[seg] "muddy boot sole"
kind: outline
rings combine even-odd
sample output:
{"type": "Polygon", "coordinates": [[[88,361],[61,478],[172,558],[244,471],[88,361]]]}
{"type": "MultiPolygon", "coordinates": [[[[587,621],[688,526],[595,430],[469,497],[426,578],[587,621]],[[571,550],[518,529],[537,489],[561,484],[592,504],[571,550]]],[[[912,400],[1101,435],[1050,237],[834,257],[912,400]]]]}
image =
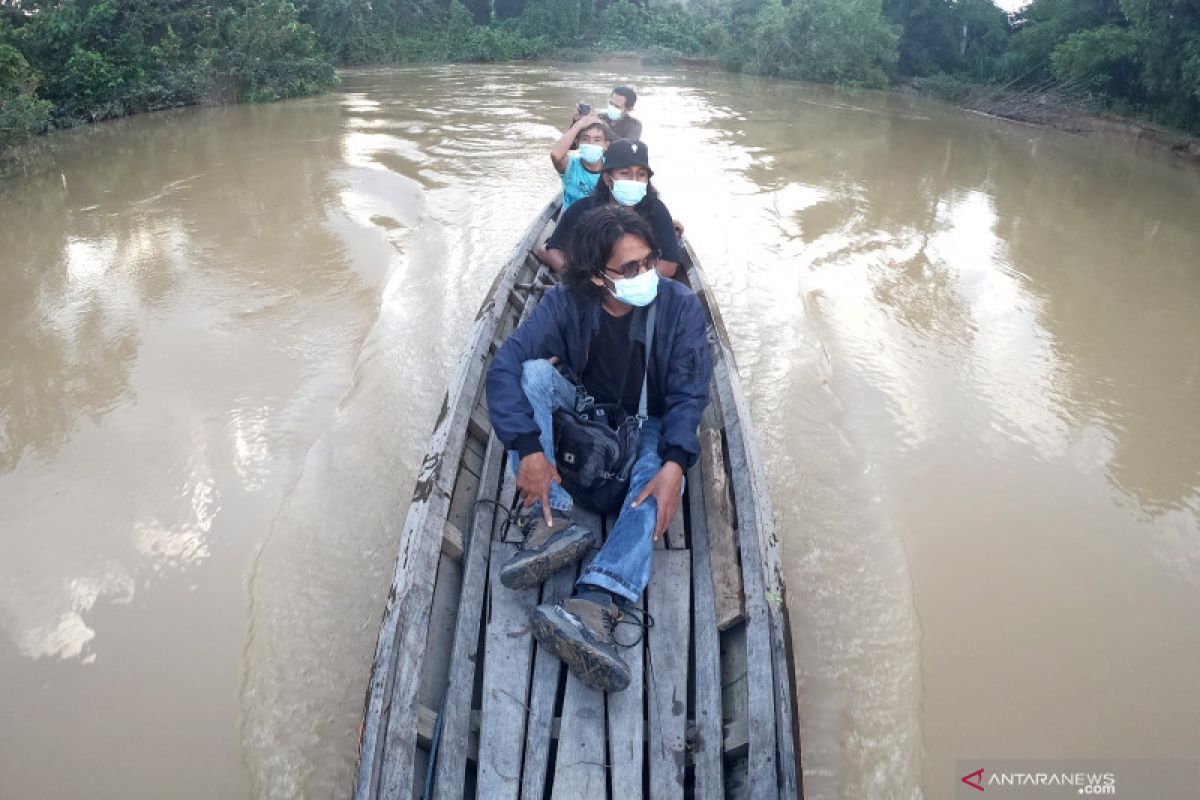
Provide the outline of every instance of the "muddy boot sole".
{"type": "Polygon", "coordinates": [[[500,568],[500,581],[505,587],[515,590],[530,588],[539,585],[559,570],[583,559],[596,542],[596,534],[578,526],[575,531],[563,540],[556,542],[554,548],[545,552],[520,551],[500,568]]]}
{"type": "Polygon", "coordinates": [[[530,617],[532,632],[538,642],[555,653],[581,682],[592,688],[607,692],[618,692],[627,688],[630,682],[631,674],[628,666],[617,656],[606,652],[588,639],[581,625],[573,621],[561,607],[556,605],[540,605],[533,610],[530,617]]]}

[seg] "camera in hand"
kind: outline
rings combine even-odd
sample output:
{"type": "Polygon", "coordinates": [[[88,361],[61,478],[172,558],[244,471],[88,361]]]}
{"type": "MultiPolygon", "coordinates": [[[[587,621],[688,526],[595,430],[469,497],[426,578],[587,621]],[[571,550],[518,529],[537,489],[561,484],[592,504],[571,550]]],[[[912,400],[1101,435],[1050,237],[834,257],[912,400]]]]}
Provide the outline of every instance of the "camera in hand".
{"type": "Polygon", "coordinates": [[[580,102],[577,107],[579,112],[580,116],[586,116],[591,112],[592,108],[589,103],[580,102]]]}

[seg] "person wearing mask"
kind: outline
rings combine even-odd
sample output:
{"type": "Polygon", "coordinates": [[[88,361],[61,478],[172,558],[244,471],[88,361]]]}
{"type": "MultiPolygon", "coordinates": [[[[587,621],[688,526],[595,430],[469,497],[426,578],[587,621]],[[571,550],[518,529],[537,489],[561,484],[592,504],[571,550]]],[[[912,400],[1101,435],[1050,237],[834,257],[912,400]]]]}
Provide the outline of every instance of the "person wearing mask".
{"type": "Polygon", "coordinates": [[[642,123],[630,114],[637,100],[637,94],[633,89],[627,86],[617,86],[612,92],[605,113],[615,137],[625,139],[640,140],[642,132],[642,123]]]}
{"type": "Polygon", "coordinates": [[[697,428],[708,401],[712,364],[700,300],[680,282],[658,279],[654,233],[645,218],[625,206],[604,204],[585,213],[578,223],[562,283],[549,290],[530,315],[501,346],[486,373],[486,396],[491,423],[515,470],[522,509],[517,521],[525,537],[521,549],[500,567],[500,582],[510,590],[537,586],[553,573],[583,559],[601,536],[571,518],[576,499],[563,487],[555,459],[555,411],[577,411],[580,393],[639,415],[635,454],[615,524],[597,554],[581,572],[572,597],[531,609],[531,629],[539,642],[560,657],[584,684],[608,692],[626,689],[632,673],[621,657],[612,631],[620,623],[642,624],[631,605],[642,596],[650,576],[654,543],[669,526],[680,505],[684,474],[696,461],[699,450],[697,428]],[[577,386],[564,373],[579,377],[577,386]]]}
{"type": "Polygon", "coordinates": [[[661,251],[657,269],[663,277],[673,277],[683,257],[671,214],[650,183],[653,172],[649,165],[647,145],[638,140],[618,139],[610,144],[605,152],[604,169],[592,194],[576,202],[561,214],[558,224],[545,245],[535,251],[536,257],[556,272],[563,274],[567,260],[567,249],[581,217],[594,208],[605,206],[622,206],[632,208],[647,222],[661,251]]]}
{"type": "Polygon", "coordinates": [[[603,169],[604,153],[613,137],[607,126],[597,114],[590,114],[578,120],[560,138],[551,150],[550,156],[556,170],[560,174],[563,190],[563,211],[567,210],[574,202],[592,193],[603,169]],[[571,152],[572,145],[576,145],[579,152],[571,152]]]}

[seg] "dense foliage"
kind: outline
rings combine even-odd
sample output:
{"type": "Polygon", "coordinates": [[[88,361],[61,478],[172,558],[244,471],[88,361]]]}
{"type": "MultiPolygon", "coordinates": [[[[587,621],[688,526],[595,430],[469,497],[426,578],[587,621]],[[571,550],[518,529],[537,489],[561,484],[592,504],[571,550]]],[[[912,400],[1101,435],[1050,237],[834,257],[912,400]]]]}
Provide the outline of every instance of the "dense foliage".
{"type": "Polygon", "coordinates": [[[60,2],[25,2],[0,8],[0,148],[52,124],[60,126],[206,101],[267,100],[321,91],[337,82],[335,71],[311,27],[301,23],[290,0],[224,0],[220,2],[195,2],[191,0],[64,0],[60,2]]]}
{"type": "Polygon", "coordinates": [[[1035,0],[1009,16],[990,0],[690,0],[686,6],[654,0],[0,0],[0,148],[50,127],[193,103],[266,100],[321,91],[336,82],[333,65],[430,61],[497,61],[540,57],[585,58],[598,51],[633,50],[662,63],[689,55],[711,58],[730,70],[804,80],[877,87],[914,75],[952,98],[980,85],[1057,94],[1098,108],[1136,114],[1200,133],[1200,0],[1035,0]]]}
{"type": "Polygon", "coordinates": [[[731,21],[729,42],[721,51],[721,61],[729,69],[794,79],[873,86],[885,86],[897,60],[898,30],[882,16],[879,0],[794,0],[786,5],[779,0],[736,3],[731,21]]]}
{"type": "Polygon", "coordinates": [[[1008,19],[985,0],[887,0],[887,13],[904,26],[900,63],[902,73],[916,75],[939,73],[944,82],[947,75],[977,81],[1008,87],[1030,88],[1094,108],[1130,113],[1200,133],[1200,4],[1194,0],[1034,0],[1008,19]]]}

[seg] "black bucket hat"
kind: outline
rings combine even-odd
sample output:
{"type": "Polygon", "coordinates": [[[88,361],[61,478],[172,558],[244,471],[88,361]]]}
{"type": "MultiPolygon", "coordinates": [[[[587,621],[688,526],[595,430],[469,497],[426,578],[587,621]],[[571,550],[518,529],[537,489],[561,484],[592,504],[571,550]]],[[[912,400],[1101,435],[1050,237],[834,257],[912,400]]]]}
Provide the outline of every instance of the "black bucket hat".
{"type": "Polygon", "coordinates": [[[649,167],[648,156],[648,148],[641,140],[619,139],[608,145],[604,158],[604,171],[608,171],[633,166],[640,166],[646,169],[649,175],[653,176],[653,170],[649,167]]]}

